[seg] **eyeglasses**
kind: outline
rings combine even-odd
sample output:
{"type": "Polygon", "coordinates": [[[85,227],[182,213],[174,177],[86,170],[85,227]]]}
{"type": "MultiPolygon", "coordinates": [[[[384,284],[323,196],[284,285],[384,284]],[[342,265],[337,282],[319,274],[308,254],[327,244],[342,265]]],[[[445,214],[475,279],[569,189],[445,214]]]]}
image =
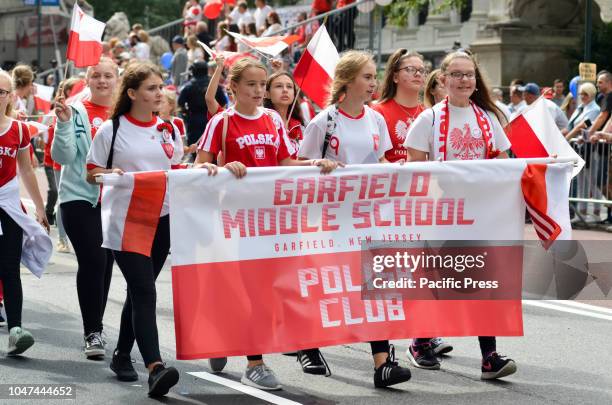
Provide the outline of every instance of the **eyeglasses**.
{"type": "Polygon", "coordinates": [[[468,73],[460,72],[455,72],[457,71],[448,73],[453,79],[458,80],[462,80],[464,77],[468,79],[469,80],[473,80],[476,76],[475,72],[466,72],[468,73]]]}
{"type": "Polygon", "coordinates": [[[10,92],[10,91],[2,89],[0,89],[0,98],[4,98],[5,97],[12,92],[10,92]]]}
{"type": "Polygon", "coordinates": [[[421,76],[428,74],[428,72],[426,69],[422,68],[416,68],[412,66],[405,66],[407,67],[399,68],[398,67],[397,71],[405,70],[409,75],[414,75],[418,72],[421,76]]]}

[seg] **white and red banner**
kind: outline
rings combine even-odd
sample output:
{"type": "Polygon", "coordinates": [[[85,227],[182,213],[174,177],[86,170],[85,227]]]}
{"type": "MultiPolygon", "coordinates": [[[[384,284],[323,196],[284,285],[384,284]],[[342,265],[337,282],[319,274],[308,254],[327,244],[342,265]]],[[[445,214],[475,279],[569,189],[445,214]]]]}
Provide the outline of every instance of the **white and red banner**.
{"type": "Polygon", "coordinates": [[[102,54],[102,36],[105,28],[105,24],[84,13],[76,3],[73,8],[67,53],[67,60],[73,61],[75,67],[79,68],[97,65],[102,54]]]}
{"type": "Polygon", "coordinates": [[[37,112],[37,114],[47,114],[50,112],[53,98],[54,89],[53,87],[39,84],[34,84],[35,89],[34,98],[35,109],[37,112]]]}
{"type": "Polygon", "coordinates": [[[255,38],[250,38],[240,34],[229,31],[227,31],[228,34],[253,49],[270,56],[275,57],[288,48],[288,46],[295,42],[299,39],[297,35],[261,37],[255,38]]]}
{"type": "Polygon", "coordinates": [[[316,104],[321,108],[326,107],[332,81],[334,76],[335,68],[340,58],[337,50],[324,25],[322,25],[312,37],[294,70],[294,77],[297,84],[304,93],[316,104]]]}
{"type": "Polygon", "coordinates": [[[511,150],[518,158],[531,158],[556,156],[574,159],[577,163],[573,172],[573,176],[577,175],[583,167],[585,162],[569,144],[556,125],[546,106],[544,97],[541,97],[514,118],[505,128],[506,133],[512,145],[511,150]]]}
{"type": "Polygon", "coordinates": [[[172,267],[177,359],[189,359],[291,351],[304,348],[420,336],[464,336],[477,335],[518,336],[523,334],[520,300],[501,300],[405,301],[387,298],[364,300],[361,294],[362,243],[406,242],[417,248],[432,240],[519,241],[523,239],[525,202],[538,214],[538,235],[548,243],[558,239],[570,239],[568,196],[572,163],[529,165],[522,159],[413,163],[405,165],[358,165],[340,169],[327,176],[321,176],[316,168],[271,168],[249,169],[247,176],[239,181],[223,168],[216,177],[209,177],[200,170],[168,171],[168,190],[170,197],[172,267]]]}

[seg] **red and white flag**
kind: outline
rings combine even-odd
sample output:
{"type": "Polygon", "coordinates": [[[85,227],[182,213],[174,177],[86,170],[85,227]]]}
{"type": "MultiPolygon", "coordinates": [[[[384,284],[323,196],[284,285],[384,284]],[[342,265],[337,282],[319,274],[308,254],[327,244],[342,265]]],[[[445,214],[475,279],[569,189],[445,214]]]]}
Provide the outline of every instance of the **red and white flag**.
{"type": "Polygon", "coordinates": [[[35,89],[34,100],[35,108],[38,114],[46,114],[50,113],[53,96],[54,89],[53,87],[37,84],[35,84],[35,89]]]}
{"type": "Polygon", "coordinates": [[[102,37],[106,24],[97,20],[92,17],[85,14],[77,4],[75,4],[73,10],[67,53],[67,59],[73,61],[74,65],[79,68],[97,65],[102,54],[102,37]]]}
{"type": "Polygon", "coordinates": [[[103,247],[114,250],[138,253],[149,257],[164,200],[166,189],[166,173],[162,171],[150,172],[126,173],[122,175],[105,175],[102,196],[102,217],[103,247]]]}
{"type": "Polygon", "coordinates": [[[321,108],[326,106],[327,101],[336,66],[340,58],[338,52],[323,24],[317,31],[307,46],[294,71],[294,77],[298,85],[307,96],[321,108]]]}
{"type": "Polygon", "coordinates": [[[249,38],[237,33],[228,31],[226,32],[237,40],[262,53],[270,56],[275,57],[288,48],[288,46],[295,42],[300,38],[296,35],[263,37],[257,38],[249,38]]]}
{"type": "Polygon", "coordinates": [[[512,145],[511,150],[517,157],[524,158],[549,157],[555,155],[560,158],[570,158],[574,159],[579,163],[574,167],[573,176],[577,175],[585,164],[583,160],[569,144],[557,127],[546,106],[544,97],[540,97],[539,99],[512,120],[505,128],[506,133],[512,145]]]}

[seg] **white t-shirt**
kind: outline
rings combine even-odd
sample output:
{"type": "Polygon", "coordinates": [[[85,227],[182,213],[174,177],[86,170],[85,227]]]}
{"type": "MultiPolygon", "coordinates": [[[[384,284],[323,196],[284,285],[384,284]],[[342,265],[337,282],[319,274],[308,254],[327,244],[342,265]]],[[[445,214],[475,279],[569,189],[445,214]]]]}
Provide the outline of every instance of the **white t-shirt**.
{"type": "MultiPolygon", "coordinates": [[[[485,159],[486,145],[477,121],[473,106],[463,107],[457,107],[449,104],[450,121],[446,143],[446,160],[470,160],[485,159]]],[[[411,125],[403,146],[429,153],[429,160],[435,160],[434,145],[434,136],[438,135],[438,131],[434,126],[434,111],[430,108],[422,112],[411,125]]],[[[492,129],[495,148],[501,151],[507,151],[511,145],[494,113],[488,111],[488,116],[492,122],[492,129]]]]}
{"type": "MultiPolygon", "coordinates": [[[[175,138],[173,142],[170,132],[165,135],[157,129],[158,125],[165,122],[160,118],[155,116],[151,122],[145,123],[136,120],[127,115],[122,115],[119,120],[119,125],[113,149],[113,168],[119,168],[125,172],[171,170],[171,164],[179,164],[183,155],[183,145],[178,127],[174,126],[175,138]]],[[[107,120],[99,128],[93,140],[87,158],[87,163],[89,170],[93,166],[105,168],[107,163],[112,139],[112,120],[107,120]]],[[[160,217],[169,214],[168,194],[166,194],[160,217]]]]}
{"type": "Polygon", "coordinates": [[[568,124],[568,120],[566,114],[561,110],[559,106],[552,101],[548,99],[544,98],[544,101],[549,112],[551,116],[554,120],[559,130],[567,128],[568,124]]]}
{"type": "MultiPolygon", "coordinates": [[[[386,151],[392,148],[392,144],[385,121],[383,116],[366,105],[361,115],[355,118],[349,116],[341,110],[338,110],[335,130],[329,142],[325,158],[347,164],[365,164],[378,163],[381,157],[383,157],[386,151]]],[[[328,114],[336,106],[329,106],[314,117],[307,126],[299,152],[299,157],[311,159],[322,159],[322,152],[327,126],[328,114]]]]}
{"type": "Polygon", "coordinates": [[[150,47],[147,43],[141,42],[140,42],[135,45],[133,49],[134,51],[134,55],[138,60],[143,61],[148,61],[150,56],[150,47]]]}
{"type": "Polygon", "coordinates": [[[273,11],[272,7],[268,6],[270,5],[266,5],[262,8],[257,8],[254,13],[253,16],[255,20],[256,28],[258,31],[262,28],[265,28],[266,22],[267,17],[269,13],[273,11]]]}
{"type": "Polygon", "coordinates": [[[252,16],[251,15],[248,10],[243,13],[240,13],[240,11],[239,7],[235,7],[232,11],[229,16],[232,19],[232,23],[240,26],[242,24],[248,24],[254,21],[252,16]]]}

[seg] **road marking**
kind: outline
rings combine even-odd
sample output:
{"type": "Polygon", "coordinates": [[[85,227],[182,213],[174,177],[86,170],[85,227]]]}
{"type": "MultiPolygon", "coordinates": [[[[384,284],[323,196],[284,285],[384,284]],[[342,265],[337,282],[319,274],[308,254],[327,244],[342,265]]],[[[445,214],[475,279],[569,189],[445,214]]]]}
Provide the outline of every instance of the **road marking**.
{"type": "Polygon", "coordinates": [[[571,306],[588,310],[596,312],[599,312],[607,314],[612,314],[612,309],[584,303],[567,300],[555,300],[550,302],[555,304],[571,306]]]}
{"type": "Polygon", "coordinates": [[[525,305],[543,308],[569,313],[600,319],[608,320],[612,320],[612,315],[606,315],[598,313],[592,312],[587,311],[575,308],[571,308],[552,304],[548,302],[536,301],[530,300],[528,301],[523,301],[524,306],[525,305]]]}
{"type": "Polygon", "coordinates": [[[225,386],[251,396],[279,405],[302,405],[302,404],[270,393],[253,387],[247,386],[241,383],[206,372],[187,372],[192,376],[225,386]]]}

